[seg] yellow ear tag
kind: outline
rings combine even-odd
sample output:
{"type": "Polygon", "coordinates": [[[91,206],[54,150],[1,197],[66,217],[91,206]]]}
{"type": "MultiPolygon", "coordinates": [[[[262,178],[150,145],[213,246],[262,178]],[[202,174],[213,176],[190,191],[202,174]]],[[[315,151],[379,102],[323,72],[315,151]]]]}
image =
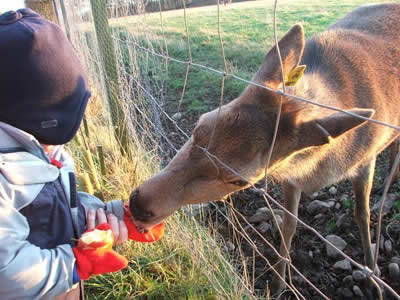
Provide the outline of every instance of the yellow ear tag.
{"type": "Polygon", "coordinates": [[[286,87],[287,86],[294,86],[297,82],[303,75],[305,71],[306,67],[306,65],[300,65],[296,67],[287,75],[285,82],[286,87]]]}

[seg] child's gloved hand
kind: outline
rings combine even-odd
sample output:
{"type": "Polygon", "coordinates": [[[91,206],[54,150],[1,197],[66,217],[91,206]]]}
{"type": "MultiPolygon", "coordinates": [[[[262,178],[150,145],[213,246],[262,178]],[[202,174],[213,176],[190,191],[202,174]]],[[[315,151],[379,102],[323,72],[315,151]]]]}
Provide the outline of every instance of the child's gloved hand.
{"type": "Polygon", "coordinates": [[[114,237],[112,232],[111,227],[108,223],[102,223],[93,229],[86,231],[79,240],[77,246],[72,249],[76,258],[76,262],[77,272],[80,278],[80,279],[87,280],[91,275],[95,275],[118,271],[126,267],[128,263],[127,259],[123,256],[112,250],[112,246],[114,241],[114,237]]]}
{"type": "Polygon", "coordinates": [[[163,236],[164,232],[164,223],[161,223],[153,227],[152,229],[145,233],[140,233],[135,226],[132,221],[132,215],[130,211],[128,206],[123,207],[125,212],[124,215],[124,221],[128,229],[128,238],[135,241],[142,242],[154,242],[158,240],[163,236]]]}

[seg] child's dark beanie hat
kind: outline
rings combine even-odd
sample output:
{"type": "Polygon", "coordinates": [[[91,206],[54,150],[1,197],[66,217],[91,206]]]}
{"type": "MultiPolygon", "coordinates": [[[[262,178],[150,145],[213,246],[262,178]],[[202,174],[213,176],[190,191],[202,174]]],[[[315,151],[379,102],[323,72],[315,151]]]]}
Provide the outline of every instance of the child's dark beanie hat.
{"type": "Polygon", "coordinates": [[[0,15],[0,120],[32,134],[40,143],[54,145],[63,144],[71,140],[79,128],[90,94],[86,86],[86,77],[81,64],[74,50],[59,27],[29,9],[22,9],[15,12],[11,11],[0,15]]]}

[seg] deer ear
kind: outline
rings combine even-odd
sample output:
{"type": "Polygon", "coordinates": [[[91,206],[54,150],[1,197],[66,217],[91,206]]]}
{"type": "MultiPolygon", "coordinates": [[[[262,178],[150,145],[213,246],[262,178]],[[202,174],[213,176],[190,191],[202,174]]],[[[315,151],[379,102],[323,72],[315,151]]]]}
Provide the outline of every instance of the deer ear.
{"type": "MultiPolygon", "coordinates": [[[[303,28],[299,23],[290,29],[286,34],[278,43],[282,59],[283,67],[283,71],[286,76],[294,69],[298,66],[302,57],[305,43],[304,32],[303,28]]],[[[275,45],[266,55],[260,68],[254,77],[253,80],[269,86],[276,89],[281,83],[282,76],[281,73],[281,67],[276,47],[275,45]]]]}
{"type": "MultiPolygon", "coordinates": [[[[337,137],[354,128],[366,123],[368,121],[342,112],[337,112],[326,117],[303,123],[299,128],[299,143],[300,141],[299,149],[301,149],[313,146],[320,146],[329,142],[331,138],[337,137]]],[[[355,108],[347,111],[366,118],[371,118],[374,114],[376,110],[370,109],[355,108]]]]}

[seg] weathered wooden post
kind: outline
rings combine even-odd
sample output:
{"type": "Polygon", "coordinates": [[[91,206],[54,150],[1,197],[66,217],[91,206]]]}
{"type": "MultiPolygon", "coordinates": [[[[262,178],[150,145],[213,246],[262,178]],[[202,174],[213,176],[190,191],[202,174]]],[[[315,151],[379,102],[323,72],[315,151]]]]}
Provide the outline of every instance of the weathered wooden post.
{"type": "Polygon", "coordinates": [[[61,11],[64,27],[64,29],[66,33],[68,39],[71,43],[71,36],[69,24],[68,18],[65,6],[64,0],[59,0],[61,11]]]}
{"type": "Polygon", "coordinates": [[[129,137],[127,124],[128,120],[127,115],[124,111],[121,102],[122,100],[117,68],[117,61],[111,31],[108,20],[106,0],[91,0],[91,5],[98,44],[101,57],[105,84],[111,115],[111,119],[115,135],[121,146],[121,151],[125,154],[129,154],[129,137]]]}

